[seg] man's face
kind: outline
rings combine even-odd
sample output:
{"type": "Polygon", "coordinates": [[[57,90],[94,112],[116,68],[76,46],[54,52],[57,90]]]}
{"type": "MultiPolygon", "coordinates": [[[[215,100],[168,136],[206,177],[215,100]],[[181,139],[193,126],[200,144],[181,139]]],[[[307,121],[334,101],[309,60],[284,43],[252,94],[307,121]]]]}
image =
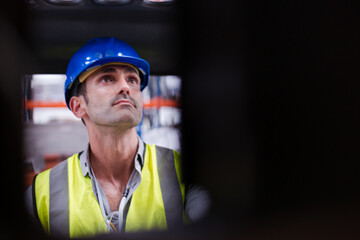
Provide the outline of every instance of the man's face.
{"type": "Polygon", "coordinates": [[[82,104],[85,108],[86,114],[90,121],[97,125],[130,128],[139,124],[142,117],[142,106],[143,108],[142,96],[140,88],[140,78],[137,73],[132,67],[123,65],[108,65],[92,73],[86,80],[86,92],[88,99],[88,103],[86,103],[84,97],[82,104]]]}

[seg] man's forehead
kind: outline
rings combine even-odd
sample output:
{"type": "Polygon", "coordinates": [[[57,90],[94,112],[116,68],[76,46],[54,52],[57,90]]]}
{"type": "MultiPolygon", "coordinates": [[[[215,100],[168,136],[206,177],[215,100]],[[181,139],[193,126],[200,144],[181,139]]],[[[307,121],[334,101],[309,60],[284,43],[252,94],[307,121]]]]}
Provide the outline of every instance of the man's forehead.
{"type": "Polygon", "coordinates": [[[117,68],[123,69],[124,71],[138,73],[137,69],[135,69],[135,67],[129,65],[121,64],[114,64],[110,65],[107,65],[103,66],[95,72],[103,73],[114,72],[115,72],[117,68]]]}

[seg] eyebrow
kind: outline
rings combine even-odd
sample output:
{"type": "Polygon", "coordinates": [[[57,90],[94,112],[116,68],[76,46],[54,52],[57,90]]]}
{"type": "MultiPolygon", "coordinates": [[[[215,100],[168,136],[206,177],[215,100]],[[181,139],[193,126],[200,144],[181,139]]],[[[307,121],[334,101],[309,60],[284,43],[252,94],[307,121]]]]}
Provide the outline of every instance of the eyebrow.
{"type": "MultiPolygon", "coordinates": [[[[100,74],[105,73],[109,73],[116,72],[116,70],[114,66],[109,66],[105,67],[99,70],[99,72],[100,74]]],[[[122,66],[124,67],[126,72],[135,73],[137,74],[137,71],[134,69],[128,66],[122,66]]]]}

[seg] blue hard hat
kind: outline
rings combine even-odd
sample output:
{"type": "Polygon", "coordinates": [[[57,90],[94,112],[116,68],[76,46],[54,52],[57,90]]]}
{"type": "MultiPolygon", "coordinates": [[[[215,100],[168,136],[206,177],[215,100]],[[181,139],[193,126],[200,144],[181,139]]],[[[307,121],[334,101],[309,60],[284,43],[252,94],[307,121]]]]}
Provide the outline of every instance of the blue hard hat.
{"type": "Polygon", "coordinates": [[[75,53],[69,62],[67,69],[64,89],[65,93],[65,100],[68,107],[69,105],[70,98],[75,94],[74,89],[77,85],[79,81],[78,80],[79,75],[83,72],[94,67],[100,66],[107,63],[118,62],[128,63],[133,65],[138,68],[141,80],[141,87],[140,85],[141,92],[148,84],[150,71],[150,67],[148,62],[140,58],[136,51],[127,43],[113,37],[103,37],[99,38],[95,38],[90,40],[75,53]]]}

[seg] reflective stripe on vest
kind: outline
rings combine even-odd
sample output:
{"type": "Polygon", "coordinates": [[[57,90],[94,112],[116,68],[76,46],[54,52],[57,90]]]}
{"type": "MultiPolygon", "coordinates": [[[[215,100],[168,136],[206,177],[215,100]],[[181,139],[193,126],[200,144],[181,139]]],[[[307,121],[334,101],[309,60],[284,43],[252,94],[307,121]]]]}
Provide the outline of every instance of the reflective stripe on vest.
{"type": "MultiPolygon", "coordinates": [[[[38,175],[35,181],[35,188],[36,202],[39,219],[46,232],[53,236],[59,235],[72,237],[87,236],[108,231],[104,220],[102,216],[100,207],[94,195],[91,183],[91,179],[88,176],[84,177],[82,173],[78,154],[75,154],[66,161],[62,162],[52,169],[44,172],[38,175]]],[[[131,203],[126,217],[125,230],[127,232],[142,230],[167,229],[172,229],[182,224],[183,220],[184,186],[181,182],[180,155],[178,152],[168,149],[151,145],[146,145],[144,164],[141,175],[141,183],[132,196],[131,203]]]]}
{"type": "Polygon", "coordinates": [[[183,185],[180,190],[179,182],[183,182],[180,180],[179,159],[180,155],[175,151],[164,148],[147,145],[144,164],[141,175],[141,183],[138,188],[134,193],[132,198],[131,203],[126,220],[125,230],[128,232],[140,230],[161,229],[172,229],[180,225],[183,221],[183,201],[184,203],[183,185]]]}

